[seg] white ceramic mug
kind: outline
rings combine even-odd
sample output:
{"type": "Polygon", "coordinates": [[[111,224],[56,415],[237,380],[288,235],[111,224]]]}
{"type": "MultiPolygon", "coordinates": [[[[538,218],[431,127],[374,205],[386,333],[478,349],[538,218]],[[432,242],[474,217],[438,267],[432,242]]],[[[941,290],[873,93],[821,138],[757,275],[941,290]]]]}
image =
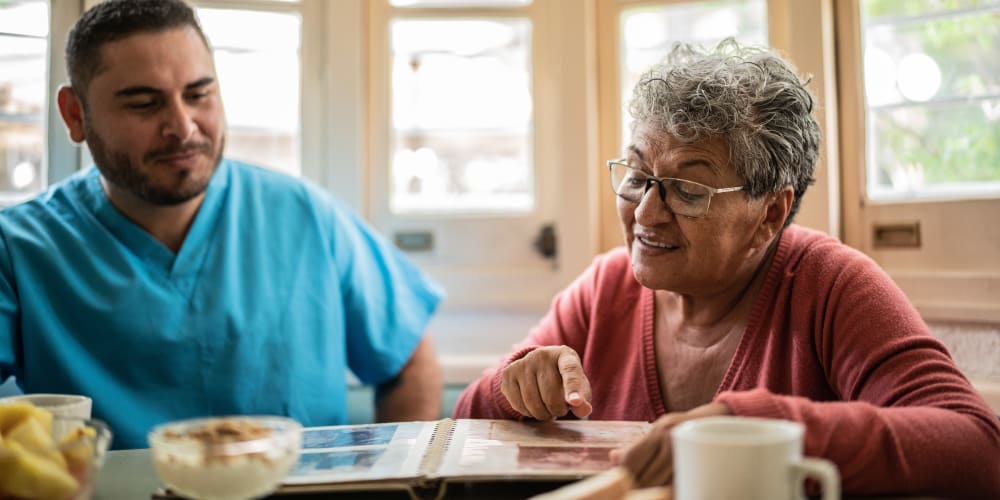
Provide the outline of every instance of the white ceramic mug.
{"type": "Polygon", "coordinates": [[[806,477],[816,479],[822,487],[822,500],[831,500],[840,498],[839,476],[835,466],[828,460],[802,457],[804,427],[799,423],[781,420],[730,416],[721,416],[686,421],[671,430],[674,470],[674,500],[800,500],[803,496],[803,482],[806,477]]]}
{"type": "Polygon", "coordinates": [[[28,402],[51,413],[54,417],[52,433],[57,439],[64,435],[74,428],[81,425],[78,420],[90,420],[92,410],[92,399],[86,396],[67,394],[49,394],[37,393],[11,396],[0,399],[0,404],[8,402],[28,402]]]}

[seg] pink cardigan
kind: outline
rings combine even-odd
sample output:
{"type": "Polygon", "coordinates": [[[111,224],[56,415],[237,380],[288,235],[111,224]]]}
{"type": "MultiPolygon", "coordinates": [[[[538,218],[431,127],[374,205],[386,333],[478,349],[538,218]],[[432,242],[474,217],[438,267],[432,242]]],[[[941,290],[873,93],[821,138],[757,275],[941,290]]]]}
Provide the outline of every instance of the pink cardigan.
{"type": "MultiPolygon", "coordinates": [[[[819,232],[792,225],[785,230],[738,347],[715,397],[738,415],[790,419],[806,425],[805,454],[830,459],[839,467],[843,491],[848,494],[911,493],[961,497],[1000,498],[1000,421],[957,368],[942,344],[932,337],[925,323],[891,279],[869,257],[819,232]]],[[[578,352],[592,387],[594,408],[590,419],[653,420],[666,413],[661,397],[653,350],[653,292],[634,281],[626,251],[622,247],[596,258],[590,268],[554,299],[550,311],[501,365],[487,370],[461,394],[453,412],[456,418],[521,418],[500,393],[500,369],[538,346],[567,344],[578,352]]]]}

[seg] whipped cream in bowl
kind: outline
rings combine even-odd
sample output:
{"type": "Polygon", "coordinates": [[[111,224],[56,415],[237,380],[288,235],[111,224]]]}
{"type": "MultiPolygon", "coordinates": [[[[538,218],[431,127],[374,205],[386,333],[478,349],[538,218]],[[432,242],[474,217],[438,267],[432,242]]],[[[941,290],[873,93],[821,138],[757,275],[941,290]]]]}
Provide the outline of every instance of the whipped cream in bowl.
{"type": "Polygon", "coordinates": [[[148,436],[154,466],[161,480],[176,494],[200,500],[244,500],[269,494],[277,488],[297,461],[301,450],[302,426],[293,419],[276,416],[225,416],[174,421],[155,427],[148,436]]]}

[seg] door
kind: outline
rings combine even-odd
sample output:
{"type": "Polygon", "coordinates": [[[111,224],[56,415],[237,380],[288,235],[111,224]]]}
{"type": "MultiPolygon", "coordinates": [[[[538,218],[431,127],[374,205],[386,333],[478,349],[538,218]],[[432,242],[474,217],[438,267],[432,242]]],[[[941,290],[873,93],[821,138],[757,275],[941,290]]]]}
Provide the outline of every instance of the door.
{"type": "Polygon", "coordinates": [[[593,151],[592,82],[587,48],[593,10],[587,4],[569,0],[389,1],[370,2],[370,158],[369,207],[371,221],[447,289],[446,309],[514,309],[542,313],[554,295],[586,267],[594,252],[594,219],[591,213],[592,185],[598,169],[593,151]]]}

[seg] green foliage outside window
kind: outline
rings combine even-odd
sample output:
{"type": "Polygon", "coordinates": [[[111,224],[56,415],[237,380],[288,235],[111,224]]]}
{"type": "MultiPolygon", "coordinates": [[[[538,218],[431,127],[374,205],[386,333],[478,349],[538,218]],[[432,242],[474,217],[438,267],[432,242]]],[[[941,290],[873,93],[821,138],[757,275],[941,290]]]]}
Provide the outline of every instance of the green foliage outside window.
{"type": "MultiPolygon", "coordinates": [[[[869,147],[874,149],[873,159],[878,167],[870,170],[876,176],[873,185],[898,190],[919,190],[921,186],[978,183],[1000,183],[1000,34],[1000,0],[867,0],[862,2],[865,51],[877,50],[887,54],[897,63],[906,55],[918,52],[930,57],[940,70],[940,87],[926,100],[907,99],[900,91],[875,103],[869,95],[869,147]],[[900,175],[909,179],[911,184],[897,180],[900,175]]],[[[865,66],[866,72],[877,72],[882,68],[865,66]]]]}

